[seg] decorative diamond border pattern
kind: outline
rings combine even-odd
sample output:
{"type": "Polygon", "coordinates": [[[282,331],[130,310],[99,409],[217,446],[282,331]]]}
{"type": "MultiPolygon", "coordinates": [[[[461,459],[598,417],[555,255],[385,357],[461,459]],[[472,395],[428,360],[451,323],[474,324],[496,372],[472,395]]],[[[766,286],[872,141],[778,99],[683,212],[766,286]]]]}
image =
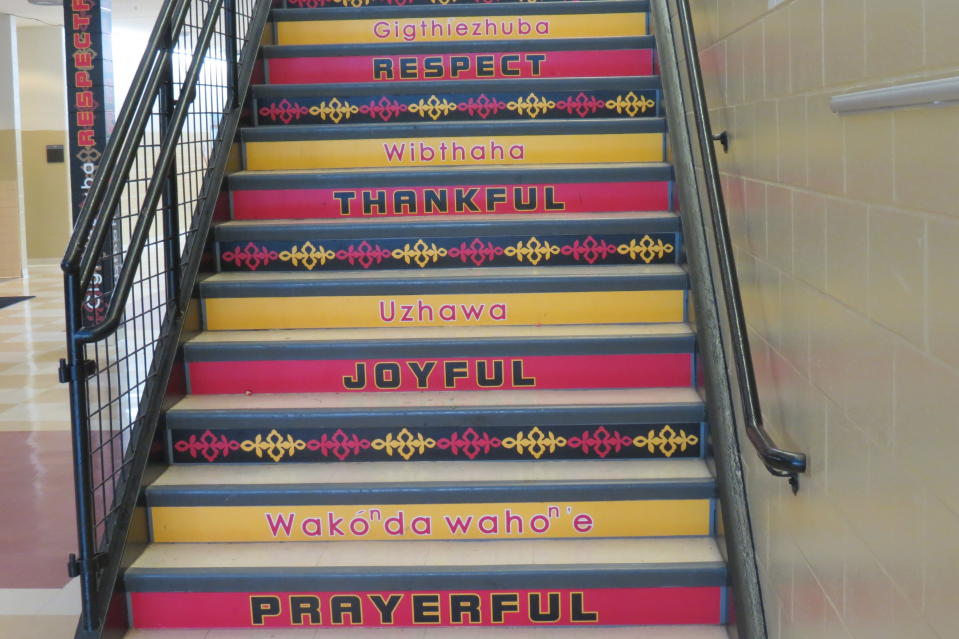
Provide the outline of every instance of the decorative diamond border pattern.
{"type": "Polygon", "coordinates": [[[412,238],[361,240],[330,240],[308,239],[294,243],[279,241],[259,241],[219,242],[220,267],[224,271],[291,271],[405,269],[476,267],[614,264],[651,264],[674,263],[678,261],[676,233],[653,233],[641,235],[621,235],[574,237],[570,236],[493,237],[468,239],[458,238],[412,238]]]}
{"type": "Polygon", "coordinates": [[[451,428],[417,428],[403,427],[385,432],[381,429],[363,428],[341,428],[319,434],[315,429],[272,427],[231,430],[227,433],[213,431],[174,430],[172,434],[172,459],[174,463],[310,462],[460,460],[654,458],[685,458],[702,456],[703,424],[650,424],[603,426],[533,426],[515,429],[451,428]]]}

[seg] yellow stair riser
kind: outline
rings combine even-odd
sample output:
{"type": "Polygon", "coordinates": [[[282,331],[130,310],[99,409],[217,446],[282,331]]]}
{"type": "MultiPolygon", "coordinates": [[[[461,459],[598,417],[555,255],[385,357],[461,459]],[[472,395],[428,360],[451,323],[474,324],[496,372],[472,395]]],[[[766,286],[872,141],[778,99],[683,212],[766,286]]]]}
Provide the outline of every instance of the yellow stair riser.
{"type": "Polygon", "coordinates": [[[710,533],[710,501],[706,499],[584,502],[375,505],[315,506],[152,507],[153,541],[161,543],[190,542],[241,542],[339,540],[463,540],[542,538],[581,538],[671,536],[702,536],[710,533]]]}
{"type": "Polygon", "coordinates": [[[655,323],[684,321],[684,296],[683,291],[614,291],[594,292],[414,295],[393,296],[266,297],[209,298],[205,300],[207,330],[283,329],[292,328],[359,328],[393,326],[432,326],[557,325],[603,323],[655,323]]]}
{"type": "Polygon", "coordinates": [[[280,22],[277,26],[278,45],[301,45],[473,41],[613,37],[646,35],[646,13],[611,13],[607,14],[469,16],[385,19],[329,20],[280,22]]]}
{"type": "Polygon", "coordinates": [[[246,142],[247,169],[252,170],[278,170],[441,166],[567,164],[629,162],[664,162],[664,137],[662,133],[628,133],[630,134],[542,135],[397,139],[353,139],[246,142]]]}

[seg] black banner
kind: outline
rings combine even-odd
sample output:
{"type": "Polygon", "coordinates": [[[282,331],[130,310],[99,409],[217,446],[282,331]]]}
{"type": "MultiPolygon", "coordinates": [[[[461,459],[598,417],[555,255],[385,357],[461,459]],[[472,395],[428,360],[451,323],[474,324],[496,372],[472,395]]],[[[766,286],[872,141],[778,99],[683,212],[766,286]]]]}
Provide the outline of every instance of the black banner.
{"type": "MultiPolygon", "coordinates": [[[[114,122],[112,53],[111,40],[111,0],[64,0],[64,22],[69,120],[68,125],[72,215],[76,219],[90,190],[114,122]]],[[[105,257],[98,267],[84,304],[84,318],[87,323],[95,323],[103,318],[107,293],[112,286],[112,263],[105,257]]],[[[113,252],[108,245],[103,253],[109,254],[113,252]]]]}

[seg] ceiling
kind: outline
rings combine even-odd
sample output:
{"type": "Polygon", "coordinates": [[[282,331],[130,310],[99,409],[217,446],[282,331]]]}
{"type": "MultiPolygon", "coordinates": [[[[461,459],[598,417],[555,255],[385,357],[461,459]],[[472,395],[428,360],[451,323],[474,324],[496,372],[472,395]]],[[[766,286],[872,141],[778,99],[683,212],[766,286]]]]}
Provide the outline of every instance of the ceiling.
{"type": "MultiPolygon", "coordinates": [[[[25,0],[0,0],[0,12],[18,16],[18,25],[23,27],[49,25],[63,25],[63,7],[45,7],[34,5],[25,0]]],[[[158,12],[163,0],[112,0],[114,28],[141,28],[145,23],[152,24],[158,12]]]]}

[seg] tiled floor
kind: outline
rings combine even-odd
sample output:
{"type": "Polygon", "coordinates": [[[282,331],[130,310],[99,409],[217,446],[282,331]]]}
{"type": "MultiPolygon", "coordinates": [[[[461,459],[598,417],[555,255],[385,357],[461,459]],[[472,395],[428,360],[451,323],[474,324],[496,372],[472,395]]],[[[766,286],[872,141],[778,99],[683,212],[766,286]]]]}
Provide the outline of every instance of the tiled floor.
{"type": "Polygon", "coordinates": [[[66,577],[66,557],[76,546],[68,410],[66,388],[57,381],[57,363],[64,351],[62,278],[56,265],[32,266],[26,279],[0,280],[0,297],[35,296],[0,310],[0,518],[0,639],[54,639],[73,637],[79,607],[78,583],[66,577]]]}

